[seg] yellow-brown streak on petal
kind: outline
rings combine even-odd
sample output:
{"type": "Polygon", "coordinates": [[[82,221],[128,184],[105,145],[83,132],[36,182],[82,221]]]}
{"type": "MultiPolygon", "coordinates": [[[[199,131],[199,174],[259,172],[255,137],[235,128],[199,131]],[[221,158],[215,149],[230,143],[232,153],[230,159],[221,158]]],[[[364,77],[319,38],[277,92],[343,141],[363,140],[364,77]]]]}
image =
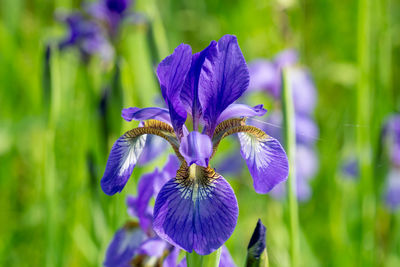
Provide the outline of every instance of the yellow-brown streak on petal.
{"type": "Polygon", "coordinates": [[[183,163],[177,172],[177,174],[176,178],[183,186],[188,187],[192,185],[193,183],[197,183],[200,186],[207,186],[220,176],[218,173],[216,173],[209,165],[207,168],[193,164],[191,166],[187,166],[186,162],[183,162],[183,163]],[[195,169],[195,172],[193,172],[193,169],[195,169]]]}
{"type": "Polygon", "coordinates": [[[175,133],[172,127],[166,123],[156,120],[149,120],[144,122],[144,126],[132,129],[125,133],[126,136],[130,138],[134,138],[141,135],[150,134],[158,136],[164,139],[170,143],[175,153],[181,162],[185,160],[179,151],[179,141],[175,134],[175,133]]]}
{"type": "Polygon", "coordinates": [[[220,136],[221,137],[214,141],[213,144],[213,152],[210,158],[211,159],[214,155],[218,147],[218,146],[222,139],[232,134],[238,133],[240,132],[244,132],[252,135],[259,139],[264,139],[269,137],[265,132],[258,128],[253,126],[245,125],[241,125],[234,127],[228,128],[224,131],[221,131],[220,136]]]}
{"type": "Polygon", "coordinates": [[[224,121],[217,125],[213,135],[213,139],[218,137],[222,133],[228,129],[239,126],[245,125],[246,119],[247,118],[232,118],[234,119],[229,119],[224,121]]]}

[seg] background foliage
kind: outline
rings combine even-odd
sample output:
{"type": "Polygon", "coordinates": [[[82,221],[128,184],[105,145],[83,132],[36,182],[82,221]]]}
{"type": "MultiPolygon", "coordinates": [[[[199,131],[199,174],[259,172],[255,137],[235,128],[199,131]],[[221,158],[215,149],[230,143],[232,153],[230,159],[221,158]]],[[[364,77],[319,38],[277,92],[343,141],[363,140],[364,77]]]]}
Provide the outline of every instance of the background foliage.
{"type": "MultiPolygon", "coordinates": [[[[103,194],[99,184],[110,147],[117,136],[136,125],[121,121],[120,107],[153,105],[160,98],[158,86],[153,74],[154,48],[160,59],[171,53],[173,48],[182,42],[190,44],[195,52],[201,50],[212,40],[217,40],[226,33],[236,34],[247,62],[259,58],[271,58],[282,49],[295,48],[301,53],[301,64],[310,68],[319,94],[315,116],[320,129],[320,136],[317,142],[320,165],[318,174],[312,183],[313,194],[311,199],[299,207],[301,234],[301,260],[304,266],[359,266],[363,254],[369,254],[371,259],[366,266],[400,266],[400,213],[388,210],[383,201],[386,166],[379,152],[379,134],[384,117],[400,108],[400,19],[400,2],[392,0],[370,0],[367,9],[370,15],[366,20],[370,41],[363,45],[359,24],[363,22],[358,1],[311,0],[246,0],[199,1],[177,0],[136,0],[135,10],[151,17],[156,48],[149,46],[149,28],[145,25],[125,24],[118,47],[121,56],[116,64],[103,65],[99,58],[94,58],[87,64],[82,63],[74,50],[58,53],[55,44],[66,32],[65,26],[55,20],[55,13],[80,8],[81,2],[77,0],[44,1],[2,0],[0,4],[0,251],[0,266],[100,266],[103,260],[105,250],[115,230],[128,219],[125,203],[126,194],[135,194],[135,184],[140,174],[164,164],[165,155],[152,164],[137,168],[127,187],[120,195],[110,197],[103,194]],[[370,134],[367,145],[372,152],[370,174],[373,189],[365,192],[358,179],[344,179],[341,166],[355,155],[357,138],[366,132],[370,134]],[[113,96],[107,122],[109,134],[105,135],[99,103],[104,87],[111,87],[123,97],[113,96]],[[370,218],[364,218],[362,204],[366,194],[374,201],[370,218]],[[365,97],[357,94],[359,79],[364,79],[369,88],[365,97]],[[361,109],[370,120],[368,125],[360,124],[358,117],[364,100],[366,107],[361,109]],[[366,228],[371,231],[372,242],[364,245],[361,231],[366,228]],[[360,74],[363,57],[369,57],[368,76],[360,74]],[[50,64],[46,64],[46,48],[52,46],[50,64]],[[364,48],[367,54],[359,53],[364,48]]],[[[269,256],[272,266],[289,266],[289,250],[287,202],[255,194],[247,169],[240,176],[230,178],[238,198],[240,213],[237,228],[227,244],[237,264],[243,264],[248,243],[258,217],[262,219],[268,230],[267,237],[269,256]]],[[[231,145],[225,141],[224,149],[229,151],[231,145]]]]}

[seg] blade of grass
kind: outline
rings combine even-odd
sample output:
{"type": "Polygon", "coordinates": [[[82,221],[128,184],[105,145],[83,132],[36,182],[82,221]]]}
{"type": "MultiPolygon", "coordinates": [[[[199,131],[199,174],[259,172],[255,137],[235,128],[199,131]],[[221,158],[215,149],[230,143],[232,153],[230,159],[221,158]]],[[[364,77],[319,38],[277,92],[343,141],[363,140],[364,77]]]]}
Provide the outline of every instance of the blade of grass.
{"type": "Polygon", "coordinates": [[[296,149],[295,122],[294,107],[293,103],[292,90],[289,79],[290,71],[289,69],[284,69],[282,78],[283,82],[282,95],[283,117],[283,125],[285,140],[285,147],[289,162],[288,193],[290,225],[290,246],[291,266],[299,266],[299,233],[298,210],[297,194],[295,157],[296,149]]]}

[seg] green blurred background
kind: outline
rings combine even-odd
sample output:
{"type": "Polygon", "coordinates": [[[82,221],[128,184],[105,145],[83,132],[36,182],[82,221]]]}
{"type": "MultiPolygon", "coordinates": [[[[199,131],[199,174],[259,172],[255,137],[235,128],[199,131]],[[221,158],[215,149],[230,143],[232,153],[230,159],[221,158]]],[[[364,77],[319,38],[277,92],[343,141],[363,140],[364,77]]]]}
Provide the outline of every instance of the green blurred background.
{"type": "MultiPolygon", "coordinates": [[[[233,0],[137,0],[133,10],[148,15],[152,23],[152,33],[146,25],[125,24],[118,47],[120,56],[118,64],[104,65],[95,57],[87,65],[81,62],[77,53],[72,50],[61,53],[53,48],[50,69],[46,67],[45,52],[47,44],[53,45],[66,34],[65,26],[55,20],[55,13],[81,8],[81,1],[1,0],[0,5],[0,266],[100,266],[113,233],[128,219],[125,203],[126,194],[135,194],[135,185],[141,174],[163,165],[166,155],[151,164],[137,168],[124,191],[112,197],[107,196],[101,191],[100,183],[109,149],[117,137],[137,124],[122,121],[119,108],[114,108],[109,115],[110,134],[104,135],[98,105],[103,87],[119,88],[121,95],[110,107],[153,106],[160,96],[153,72],[154,49],[160,59],[171,53],[174,47],[183,42],[190,44],[195,52],[201,50],[212,40],[217,40],[224,34],[236,34],[247,62],[259,58],[271,58],[278,52],[292,47],[299,51],[301,64],[309,68],[315,81],[319,96],[315,117],[321,132],[317,144],[320,165],[318,174],[312,182],[313,196],[299,207],[301,234],[300,250],[302,266],[400,266],[400,214],[388,210],[382,200],[385,166],[377,162],[380,130],[384,117],[400,108],[400,2],[393,0],[313,0],[249,0],[245,1],[233,0]],[[364,147],[372,155],[361,160],[361,181],[342,179],[341,164],[364,147]],[[149,33],[156,48],[149,46],[149,33]]],[[[236,263],[240,266],[244,263],[247,245],[258,218],[262,219],[267,228],[267,244],[271,266],[290,266],[287,203],[254,192],[247,169],[238,179],[230,179],[238,198],[240,211],[238,225],[227,244],[236,263]]],[[[226,141],[224,149],[230,149],[226,141]]]]}

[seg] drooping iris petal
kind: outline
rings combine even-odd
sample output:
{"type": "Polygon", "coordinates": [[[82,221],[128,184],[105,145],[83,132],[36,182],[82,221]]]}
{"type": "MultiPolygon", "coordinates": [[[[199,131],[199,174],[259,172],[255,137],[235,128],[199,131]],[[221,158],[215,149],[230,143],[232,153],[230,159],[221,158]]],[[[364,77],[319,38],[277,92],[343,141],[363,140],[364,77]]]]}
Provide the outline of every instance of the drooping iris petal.
{"type": "Polygon", "coordinates": [[[190,45],[182,44],[175,49],[174,53],[165,58],[158,66],[157,70],[157,74],[161,88],[162,94],[170,113],[171,122],[175,130],[180,137],[182,134],[182,128],[187,116],[185,108],[181,101],[180,96],[182,88],[191,65],[192,55],[190,45]]]}
{"type": "Polygon", "coordinates": [[[139,228],[128,225],[118,230],[115,235],[108,248],[106,253],[106,257],[104,262],[104,266],[109,267],[129,267],[132,259],[137,252],[142,242],[147,238],[144,232],[139,228]]]}
{"type": "Polygon", "coordinates": [[[281,84],[281,80],[279,68],[272,62],[264,60],[257,60],[249,64],[250,82],[249,86],[249,90],[256,91],[263,90],[267,92],[276,99],[280,98],[281,84]]]}
{"type": "Polygon", "coordinates": [[[241,152],[242,156],[246,161],[248,168],[253,179],[253,183],[256,193],[268,193],[274,186],[287,179],[288,173],[288,160],[285,152],[279,142],[275,139],[264,134],[257,133],[255,134],[243,132],[238,134],[241,146],[241,152]]]}
{"type": "Polygon", "coordinates": [[[131,108],[126,108],[122,110],[122,115],[123,119],[129,122],[133,120],[139,121],[150,120],[148,119],[153,119],[165,122],[166,123],[171,124],[171,121],[168,109],[164,108],[152,107],[147,108],[129,107],[131,108]]]}
{"type": "Polygon", "coordinates": [[[198,132],[191,132],[187,135],[182,138],[179,150],[182,155],[185,159],[188,165],[196,164],[207,168],[210,157],[212,153],[212,142],[209,136],[198,132]]]}
{"type": "Polygon", "coordinates": [[[109,195],[113,195],[118,192],[121,192],[132,173],[133,170],[144,147],[146,139],[146,135],[141,135],[136,137],[132,137],[128,131],[118,139],[114,144],[111,150],[107,163],[104,175],[101,180],[101,185],[102,189],[105,193],[109,195]]]}
{"type": "Polygon", "coordinates": [[[182,103],[186,106],[186,110],[193,116],[194,123],[198,123],[203,110],[199,101],[199,80],[201,71],[205,58],[207,55],[210,48],[214,50],[218,42],[212,41],[209,46],[199,53],[195,53],[192,57],[192,61],[189,73],[188,74],[185,83],[181,92],[181,97],[182,103]]]}
{"type": "Polygon", "coordinates": [[[238,207],[235,195],[231,187],[222,176],[215,174],[213,180],[205,181],[200,181],[194,178],[194,180],[184,179],[172,179],[164,185],[157,197],[155,206],[153,227],[157,234],[171,243],[189,252],[195,251],[197,253],[203,255],[209,254],[221,246],[231,235],[236,225],[238,214],[238,207]]]}
{"type": "Polygon", "coordinates": [[[218,45],[209,49],[201,71],[199,85],[199,98],[203,111],[203,117],[206,124],[205,132],[211,136],[216,126],[217,120],[220,114],[231,104],[242,95],[247,88],[249,83],[249,74],[246,63],[238,44],[236,37],[231,35],[225,35],[218,41],[218,45]]]}
{"type": "Polygon", "coordinates": [[[168,244],[163,240],[157,237],[153,238],[148,239],[141,244],[139,250],[138,248],[138,253],[140,254],[147,255],[153,257],[158,257],[156,258],[163,256],[163,254],[168,244]]]}
{"type": "Polygon", "coordinates": [[[257,105],[253,107],[243,104],[232,104],[226,108],[221,114],[218,118],[217,123],[218,124],[223,121],[228,119],[235,118],[247,117],[262,116],[268,111],[262,107],[264,106],[262,105],[257,105]]]}

